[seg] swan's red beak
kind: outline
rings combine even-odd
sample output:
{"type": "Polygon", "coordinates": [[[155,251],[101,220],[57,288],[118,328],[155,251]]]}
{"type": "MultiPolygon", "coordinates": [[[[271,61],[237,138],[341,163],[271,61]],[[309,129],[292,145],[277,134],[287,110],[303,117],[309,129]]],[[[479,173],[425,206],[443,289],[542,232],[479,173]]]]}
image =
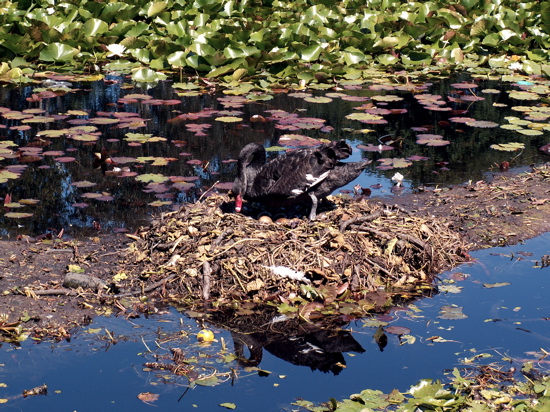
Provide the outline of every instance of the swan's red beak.
{"type": "Polygon", "coordinates": [[[239,194],[238,194],[235,199],[235,211],[238,213],[240,213],[242,209],[242,196],[239,194]]]}

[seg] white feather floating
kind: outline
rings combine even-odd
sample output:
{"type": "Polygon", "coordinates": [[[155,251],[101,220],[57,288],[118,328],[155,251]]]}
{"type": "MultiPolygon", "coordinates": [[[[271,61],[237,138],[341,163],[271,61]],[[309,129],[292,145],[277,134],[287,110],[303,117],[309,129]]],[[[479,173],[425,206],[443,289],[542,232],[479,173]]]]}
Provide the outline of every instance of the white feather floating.
{"type": "Polygon", "coordinates": [[[271,270],[274,274],[278,276],[301,281],[305,283],[311,283],[311,281],[305,277],[304,273],[300,271],[296,271],[287,267],[283,266],[262,266],[271,270]]]}

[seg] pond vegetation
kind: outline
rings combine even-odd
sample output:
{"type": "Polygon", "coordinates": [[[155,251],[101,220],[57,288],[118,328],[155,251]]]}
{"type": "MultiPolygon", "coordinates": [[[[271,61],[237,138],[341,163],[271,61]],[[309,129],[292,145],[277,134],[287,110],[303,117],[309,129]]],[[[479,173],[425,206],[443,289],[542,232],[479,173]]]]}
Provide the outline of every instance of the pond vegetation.
{"type": "MultiPolygon", "coordinates": [[[[283,1],[239,2],[228,0],[101,2],[78,1],[66,2],[0,1],[0,143],[0,193],[3,199],[0,233],[3,237],[62,244],[66,237],[82,238],[103,233],[128,233],[139,244],[138,228],[162,212],[171,217],[186,203],[225,195],[235,175],[235,159],[241,147],[252,141],[264,143],[272,154],[343,137],[354,145],[352,160],[374,159],[362,178],[342,190],[342,202],[415,191],[429,192],[545,161],[548,150],[550,83],[543,76],[549,75],[550,5],[547,1],[469,0],[446,2],[357,1],[300,3],[283,1]]],[[[189,310],[194,302],[184,302],[185,316],[195,320],[202,330],[157,330],[158,335],[148,344],[141,335],[144,373],[165,384],[223,387],[224,380],[238,381],[239,370],[265,378],[271,371],[259,368],[263,349],[285,359],[277,348],[305,338],[331,353],[330,359],[307,366],[337,375],[348,367],[343,355],[362,354],[367,344],[384,351],[389,340],[395,347],[414,346],[418,338],[437,346],[457,342],[465,335],[452,337],[453,326],[442,327],[428,339],[409,324],[393,325],[401,310],[361,319],[372,310],[388,307],[388,296],[361,300],[365,313],[345,301],[346,288],[322,287],[301,284],[297,299],[291,296],[262,315],[250,302],[235,306],[228,319],[189,310]],[[298,319],[299,336],[240,330],[233,323],[241,316],[264,315],[271,329],[292,327],[289,317],[298,319]],[[334,328],[315,329],[311,323],[319,314],[340,319],[334,328]],[[179,348],[169,343],[197,334],[203,342],[179,348]],[[355,341],[357,321],[373,339],[355,341]],[[320,307],[314,300],[322,295],[325,305],[320,307]],[[223,337],[222,327],[235,326],[223,337]],[[221,339],[213,342],[211,328],[221,339]],[[226,345],[231,336],[234,354],[226,345]]],[[[405,394],[385,375],[382,392],[367,389],[345,401],[315,407],[331,393],[315,394],[314,403],[300,400],[295,404],[312,411],[399,410],[546,410],[548,384],[544,368],[547,351],[532,352],[522,361],[505,356],[493,365],[481,364],[489,355],[472,348],[473,357],[459,360],[464,366],[480,361],[474,372],[454,367],[450,385],[423,379],[405,394]],[[527,380],[516,381],[515,371],[502,368],[502,362],[513,362],[527,380]]],[[[466,321],[468,308],[452,303],[463,277],[454,272],[436,287],[445,300],[426,323],[466,321]]],[[[414,263],[414,254],[425,248],[417,242],[393,283],[406,282],[408,276],[425,276],[426,262],[414,263]]],[[[12,343],[29,337],[21,325],[29,320],[24,313],[15,323],[1,313],[0,330],[12,343]]],[[[325,226],[322,248],[359,249],[360,238],[344,238],[325,226]]],[[[239,262],[221,263],[235,281],[218,289],[258,291],[257,282],[241,283],[239,262]]],[[[149,280],[168,261],[151,259],[152,269],[128,280],[126,272],[116,270],[110,285],[149,280]]],[[[154,309],[147,301],[129,304],[130,296],[117,307],[128,320],[154,309]]],[[[127,338],[102,328],[86,330],[111,347],[127,338]]],[[[174,252],[186,232],[190,237],[201,235],[191,223],[164,243],[174,252]]],[[[160,403],[158,395],[142,387],[137,399],[145,405],[160,403]]],[[[227,409],[257,410],[251,401],[216,403],[227,409]]],[[[379,255],[391,255],[399,241],[382,237],[379,255]]],[[[399,300],[410,322],[416,322],[418,306],[399,300]]],[[[418,364],[409,378],[419,379],[418,373],[437,374],[450,364],[424,370],[418,364]]],[[[204,270],[214,251],[198,247],[196,253],[204,270]]],[[[503,289],[510,283],[502,279],[484,282],[484,289],[503,289]]],[[[413,244],[433,228],[425,221],[420,232],[405,238],[413,244]]],[[[47,389],[39,384],[22,396],[38,399],[47,389]]],[[[142,259],[160,243],[157,238],[139,252],[142,259]]],[[[229,231],[208,230],[220,244],[229,231]]],[[[321,255],[311,246],[296,249],[309,256],[321,255]]],[[[270,404],[290,409],[290,398],[278,403],[274,395],[270,404]]],[[[245,253],[258,260],[263,251],[251,247],[245,253]]],[[[544,269],[549,259],[544,257],[531,265],[544,269]]],[[[330,255],[344,267],[348,257],[330,255]]],[[[339,398],[349,392],[339,380],[339,398]]],[[[386,358],[376,365],[381,371],[389,362],[386,358]]],[[[71,398],[66,407],[76,407],[78,398],[71,398]]],[[[515,354],[538,349],[522,346],[515,354]]],[[[68,272],[80,272],[84,269],[74,264],[68,272]]]]}

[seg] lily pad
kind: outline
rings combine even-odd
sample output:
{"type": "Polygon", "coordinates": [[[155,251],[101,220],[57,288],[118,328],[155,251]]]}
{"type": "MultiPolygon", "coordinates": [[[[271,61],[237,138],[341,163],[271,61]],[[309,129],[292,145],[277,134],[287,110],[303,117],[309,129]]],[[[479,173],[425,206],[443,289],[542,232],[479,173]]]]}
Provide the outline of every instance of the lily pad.
{"type": "Polygon", "coordinates": [[[508,143],[494,144],[490,146],[493,149],[501,151],[515,151],[520,150],[525,148],[525,144],[517,142],[511,142],[513,143],[508,143]]]}
{"type": "Polygon", "coordinates": [[[170,178],[160,174],[155,174],[149,173],[151,174],[144,174],[136,177],[136,180],[143,182],[156,182],[158,183],[167,181],[170,178]]]}
{"type": "Polygon", "coordinates": [[[408,167],[412,165],[412,162],[406,159],[402,158],[384,158],[378,160],[381,164],[378,168],[390,169],[395,168],[404,168],[408,167]]]}
{"type": "Polygon", "coordinates": [[[33,213],[12,212],[9,212],[4,215],[4,216],[8,218],[12,218],[17,219],[32,217],[33,213]]]}

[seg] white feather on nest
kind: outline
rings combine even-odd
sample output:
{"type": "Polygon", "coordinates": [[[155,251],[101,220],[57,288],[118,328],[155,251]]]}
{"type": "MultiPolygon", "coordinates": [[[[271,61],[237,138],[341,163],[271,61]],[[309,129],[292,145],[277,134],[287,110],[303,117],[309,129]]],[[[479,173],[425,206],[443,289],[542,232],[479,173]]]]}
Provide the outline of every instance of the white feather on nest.
{"type": "Polygon", "coordinates": [[[281,277],[285,277],[291,279],[301,281],[305,283],[311,283],[310,279],[307,279],[304,273],[300,271],[296,271],[290,268],[283,266],[262,266],[271,270],[274,274],[281,277]]]}

